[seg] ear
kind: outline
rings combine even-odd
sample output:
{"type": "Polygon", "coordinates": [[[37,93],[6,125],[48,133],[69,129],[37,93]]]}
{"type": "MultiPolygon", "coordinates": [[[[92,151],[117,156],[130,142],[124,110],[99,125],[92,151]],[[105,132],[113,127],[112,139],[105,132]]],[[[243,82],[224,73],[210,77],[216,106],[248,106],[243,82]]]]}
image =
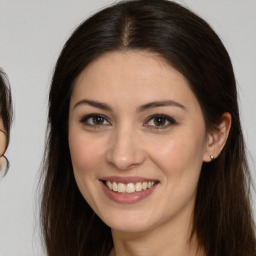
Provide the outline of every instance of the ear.
{"type": "Polygon", "coordinates": [[[221,152],[227,140],[231,126],[232,120],[231,114],[227,112],[226,112],[222,115],[221,119],[221,123],[219,124],[217,128],[210,132],[207,136],[207,141],[205,151],[203,158],[204,163],[205,162],[209,162],[212,160],[211,155],[213,158],[217,158],[221,152]]]}

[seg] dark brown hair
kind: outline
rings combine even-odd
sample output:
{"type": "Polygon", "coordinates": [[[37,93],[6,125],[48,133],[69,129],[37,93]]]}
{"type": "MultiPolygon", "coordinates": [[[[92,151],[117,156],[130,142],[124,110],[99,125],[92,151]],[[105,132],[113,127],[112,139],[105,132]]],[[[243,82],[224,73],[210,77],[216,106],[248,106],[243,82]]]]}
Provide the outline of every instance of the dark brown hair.
{"type": "MultiPolygon", "coordinates": [[[[7,148],[9,143],[10,137],[10,128],[12,120],[13,109],[12,108],[12,103],[11,92],[7,76],[6,75],[2,69],[0,67],[0,117],[2,118],[4,126],[7,139],[7,143],[6,148],[7,148]]],[[[9,164],[8,159],[7,162],[7,169],[8,171],[9,164]]]]}
{"type": "Polygon", "coordinates": [[[68,117],[70,100],[74,80],[88,64],[106,52],[133,50],[144,50],[158,54],[186,77],[201,106],[208,131],[217,127],[224,112],[229,112],[232,117],[232,125],[227,143],[219,157],[212,162],[203,164],[199,182],[194,212],[193,233],[197,235],[199,245],[205,252],[207,256],[255,256],[255,237],[253,220],[249,201],[250,183],[250,176],[247,166],[244,143],[240,122],[236,86],[232,65],[228,54],[220,39],[207,23],[189,10],[175,3],[162,0],[143,0],[139,1],[127,1],[116,4],[99,12],[88,19],[77,28],[66,43],[58,59],[52,81],[49,98],[48,137],[43,169],[44,173],[43,196],[41,206],[41,216],[43,232],[48,256],[95,255],[108,255],[113,245],[110,228],[105,225],[95,214],[79,192],[74,178],[68,142],[68,117]]]}

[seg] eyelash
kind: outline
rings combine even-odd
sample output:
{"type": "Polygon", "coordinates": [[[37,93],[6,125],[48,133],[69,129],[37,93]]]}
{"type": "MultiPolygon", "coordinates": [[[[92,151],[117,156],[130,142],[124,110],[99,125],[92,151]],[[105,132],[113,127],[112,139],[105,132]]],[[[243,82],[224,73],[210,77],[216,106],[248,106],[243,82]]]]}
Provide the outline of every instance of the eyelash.
{"type": "Polygon", "coordinates": [[[80,122],[88,126],[90,126],[95,128],[99,128],[103,126],[110,125],[111,125],[111,124],[105,116],[101,114],[91,114],[87,115],[81,118],[80,122]],[[93,124],[93,117],[94,118],[100,118],[104,121],[103,122],[107,121],[109,123],[107,124],[93,124]],[[92,123],[89,123],[90,118],[92,122],[92,123]]]}
{"type": "Polygon", "coordinates": [[[156,114],[151,116],[150,116],[148,120],[144,125],[145,126],[147,126],[153,129],[165,129],[172,125],[178,124],[177,123],[174,119],[169,116],[162,114],[156,114]],[[163,124],[165,125],[156,126],[158,125],[152,126],[154,125],[149,125],[147,124],[151,121],[157,120],[155,119],[163,119],[165,123],[163,124]],[[168,122],[168,124],[164,124],[167,122],[168,122]]]}
{"type": "MultiPolygon", "coordinates": [[[[174,119],[169,116],[162,114],[155,114],[151,116],[150,116],[144,125],[144,126],[149,127],[153,129],[165,129],[172,125],[178,124],[177,123],[174,119]],[[149,122],[152,121],[155,123],[156,119],[161,119],[164,121],[164,125],[149,125],[149,122]],[[168,124],[165,123],[168,122],[168,124]]],[[[90,114],[81,118],[80,121],[82,123],[85,125],[90,126],[96,128],[100,128],[103,126],[107,126],[111,125],[110,121],[103,115],[99,114],[90,114]],[[93,118],[100,118],[103,123],[95,124],[93,118]],[[89,123],[89,119],[90,121],[92,123],[89,123]],[[107,122],[107,124],[103,124],[106,122],[107,122]]]]}

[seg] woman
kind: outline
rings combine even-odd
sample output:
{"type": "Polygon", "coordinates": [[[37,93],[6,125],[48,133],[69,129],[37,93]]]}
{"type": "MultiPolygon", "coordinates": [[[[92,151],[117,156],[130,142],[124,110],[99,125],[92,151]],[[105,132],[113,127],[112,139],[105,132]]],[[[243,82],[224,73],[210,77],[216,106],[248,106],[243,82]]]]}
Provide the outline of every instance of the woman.
{"type": "Polygon", "coordinates": [[[3,177],[6,173],[8,169],[9,165],[9,163],[7,159],[4,155],[6,150],[9,143],[10,135],[10,128],[12,117],[12,109],[11,92],[8,83],[7,77],[4,72],[0,69],[0,115],[1,113],[0,120],[0,172],[0,177],[3,177]]]}
{"type": "Polygon", "coordinates": [[[124,1],[99,12],[81,24],[66,43],[58,59],[52,81],[49,99],[49,132],[44,164],[44,182],[41,214],[43,231],[48,255],[208,255],[228,255],[232,256],[255,255],[255,234],[249,199],[250,177],[245,156],[244,143],[240,123],[235,80],[229,55],[218,37],[208,24],[190,11],[174,3],[162,0],[124,1]]]}

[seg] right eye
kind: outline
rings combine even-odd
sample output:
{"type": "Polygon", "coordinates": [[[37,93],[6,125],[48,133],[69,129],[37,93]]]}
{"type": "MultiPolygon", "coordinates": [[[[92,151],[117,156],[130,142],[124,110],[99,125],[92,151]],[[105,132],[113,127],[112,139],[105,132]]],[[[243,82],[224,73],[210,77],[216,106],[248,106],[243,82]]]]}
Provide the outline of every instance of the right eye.
{"type": "Polygon", "coordinates": [[[99,114],[92,114],[85,116],[81,119],[81,123],[85,124],[83,125],[94,126],[101,126],[110,125],[110,122],[103,116],[99,114]]]}

